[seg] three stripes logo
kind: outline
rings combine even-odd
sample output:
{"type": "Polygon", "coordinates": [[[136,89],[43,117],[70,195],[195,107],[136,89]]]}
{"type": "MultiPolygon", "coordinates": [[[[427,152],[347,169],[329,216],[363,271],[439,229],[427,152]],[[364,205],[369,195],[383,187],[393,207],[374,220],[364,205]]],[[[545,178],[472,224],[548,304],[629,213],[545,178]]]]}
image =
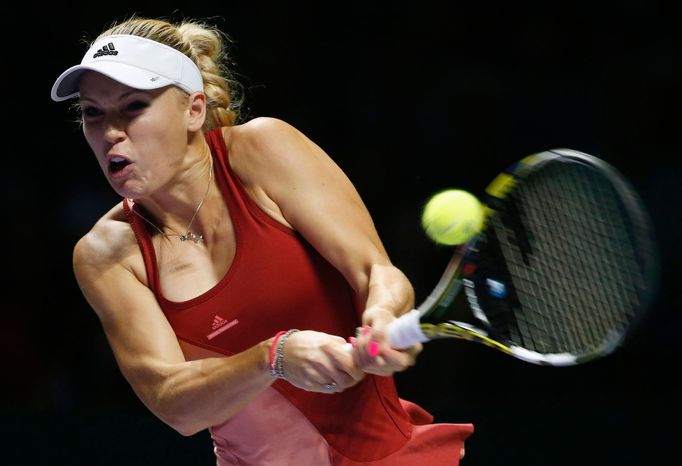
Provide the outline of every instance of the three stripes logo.
{"type": "Polygon", "coordinates": [[[227,323],[227,321],[219,316],[217,315],[213,318],[212,330],[216,330],[217,328],[221,327],[227,323]]]}
{"type": "Polygon", "coordinates": [[[115,49],[114,44],[110,42],[97,51],[93,56],[93,58],[95,58],[108,55],[118,55],[118,51],[116,50],[115,49]]]}

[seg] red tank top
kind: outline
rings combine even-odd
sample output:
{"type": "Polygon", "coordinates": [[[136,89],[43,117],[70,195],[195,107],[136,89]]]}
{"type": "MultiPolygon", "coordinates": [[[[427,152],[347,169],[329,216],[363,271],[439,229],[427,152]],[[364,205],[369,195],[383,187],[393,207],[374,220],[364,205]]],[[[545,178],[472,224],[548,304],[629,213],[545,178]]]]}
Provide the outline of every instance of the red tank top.
{"type": "MultiPolygon", "coordinates": [[[[228,272],[213,288],[201,295],[183,302],[168,301],[161,290],[155,252],[147,225],[124,203],[125,212],[138,240],[144,259],[149,284],[178,338],[192,344],[226,355],[235,354],[271,337],[280,330],[294,328],[320,331],[343,337],[352,335],[359,324],[361,310],[356,308],[353,292],[344,277],[299,234],[285,227],[267,215],[254,203],[231,168],[221,129],[217,128],[205,134],[214,159],[215,175],[230,213],[236,236],[236,254],[228,272]]],[[[367,376],[357,385],[341,393],[332,395],[307,392],[280,380],[272,385],[309,419],[332,447],[345,456],[358,461],[369,461],[382,458],[400,449],[411,436],[413,426],[407,413],[402,409],[392,377],[367,376]]]]}

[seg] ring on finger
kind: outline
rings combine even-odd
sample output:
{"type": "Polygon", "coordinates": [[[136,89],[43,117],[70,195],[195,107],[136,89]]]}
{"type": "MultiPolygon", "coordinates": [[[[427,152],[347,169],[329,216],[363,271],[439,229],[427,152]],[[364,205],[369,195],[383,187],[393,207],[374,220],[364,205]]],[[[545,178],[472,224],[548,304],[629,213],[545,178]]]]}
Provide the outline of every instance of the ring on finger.
{"type": "Polygon", "coordinates": [[[330,382],[323,385],[324,390],[328,392],[331,392],[335,390],[337,386],[338,385],[334,382],[330,382]]]}

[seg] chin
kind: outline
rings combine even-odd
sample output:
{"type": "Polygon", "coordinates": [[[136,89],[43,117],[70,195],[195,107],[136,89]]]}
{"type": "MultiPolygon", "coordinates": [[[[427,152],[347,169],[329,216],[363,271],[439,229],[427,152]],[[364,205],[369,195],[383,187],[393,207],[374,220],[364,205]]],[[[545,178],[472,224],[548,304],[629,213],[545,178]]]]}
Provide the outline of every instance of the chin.
{"type": "Polygon", "coordinates": [[[139,186],[135,186],[134,184],[129,181],[120,182],[109,180],[109,182],[114,191],[120,196],[124,198],[135,199],[139,199],[145,195],[146,191],[139,186]]]}

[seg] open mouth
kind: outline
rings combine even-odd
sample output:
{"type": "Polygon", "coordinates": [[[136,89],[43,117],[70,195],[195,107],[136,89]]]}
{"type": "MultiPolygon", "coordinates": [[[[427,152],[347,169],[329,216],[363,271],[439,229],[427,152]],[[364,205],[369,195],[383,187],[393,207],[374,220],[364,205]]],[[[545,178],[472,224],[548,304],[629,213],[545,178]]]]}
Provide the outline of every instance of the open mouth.
{"type": "Polygon", "coordinates": [[[111,158],[109,162],[109,170],[111,173],[115,173],[119,172],[132,162],[124,158],[116,156],[111,158]]]}

